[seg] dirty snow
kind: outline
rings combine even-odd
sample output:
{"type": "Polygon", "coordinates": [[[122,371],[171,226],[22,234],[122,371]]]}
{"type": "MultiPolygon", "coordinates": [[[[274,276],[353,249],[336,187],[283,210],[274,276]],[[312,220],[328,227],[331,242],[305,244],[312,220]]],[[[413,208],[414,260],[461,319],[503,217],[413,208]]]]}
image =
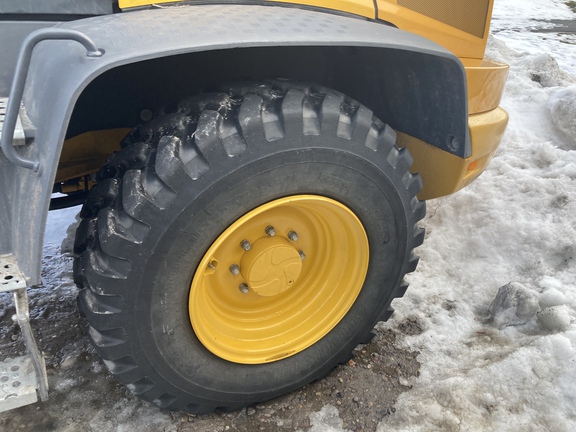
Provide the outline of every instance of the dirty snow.
{"type": "MultiPolygon", "coordinates": [[[[395,301],[396,315],[380,330],[409,319],[424,331],[398,335],[395,344],[419,352],[420,377],[401,377],[401,384],[412,389],[400,395],[393,411],[377,427],[378,431],[479,430],[508,431],[576,431],[576,48],[573,34],[560,34],[540,30],[556,26],[543,20],[576,20],[576,15],[562,0],[496,0],[493,25],[494,38],[489,41],[488,56],[512,65],[502,106],[510,113],[511,121],[498,152],[488,169],[474,184],[452,196],[428,202],[426,243],[417,251],[422,258],[417,272],[409,277],[411,288],[403,299],[395,301]],[[508,299],[497,298],[500,288],[509,285],[508,299]]],[[[65,430],[178,430],[171,416],[148,404],[130,402],[123,399],[112,406],[103,406],[90,415],[80,412],[69,420],[65,430]]],[[[108,391],[119,392],[118,387],[102,376],[102,366],[95,355],[74,360],[87,347],[79,346],[69,350],[70,359],[62,359],[54,392],[69,392],[94,375],[108,391]],[[81,365],[89,376],[67,376],[66,371],[81,365]]],[[[336,432],[349,430],[335,404],[327,403],[309,416],[311,432],[336,432]]],[[[45,255],[53,255],[78,209],[51,212],[46,239],[45,255]]],[[[61,292],[72,290],[69,260],[60,257],[44,272],[61,281],[61,292]]],[[[82,407],[81,399],[96,400],[97,384],[91,392],[74,394],[69,408],[82,407]]]]}

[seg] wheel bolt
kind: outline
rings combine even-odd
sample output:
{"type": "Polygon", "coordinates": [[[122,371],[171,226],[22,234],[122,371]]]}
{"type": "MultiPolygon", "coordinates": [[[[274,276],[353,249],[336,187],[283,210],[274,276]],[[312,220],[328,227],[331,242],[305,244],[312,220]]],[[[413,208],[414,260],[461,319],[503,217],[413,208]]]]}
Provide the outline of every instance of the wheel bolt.
{"type": "Polygon", "coordinates": [[[299,238],[297,233],[294,231],[290,231],[288,234],[289,241],[290,240],[296,242],[298,239],[299,238]]]}
{"type": "Polygon", "coordinates": [[[241,283],[243,284],[240,284],[239,288],[242,293],[245,294],[249,293],[249,288],[247,284],[245,283],[241,283]]]}
{"type": "Polygon", "coordinates": [[[242,243],[241,241],[240,245],[245,251],[249,251],[251,248],[251,243],[247,240],[242,240],[242,243]]]}
{"type": "Polygon", "coordinates": [[[301,260],[304,260],[306,256],[305,255],[303,251],[302,250],[298,250],[298,252],[300,256],[301,260]]]}
{"type": "Polygon", "coordinates": [[[230,272],[234,275],[239,275],[240,273],[240,267],[236,264],[232,264],[229,268],[230,272]]]}
{"type": "Polygon", "coordinates": [[[275,236],[276,234],[276,232],[273,226],[270,225],[265,228],[265,230],[266,234],[271,237],[275,236]]]}

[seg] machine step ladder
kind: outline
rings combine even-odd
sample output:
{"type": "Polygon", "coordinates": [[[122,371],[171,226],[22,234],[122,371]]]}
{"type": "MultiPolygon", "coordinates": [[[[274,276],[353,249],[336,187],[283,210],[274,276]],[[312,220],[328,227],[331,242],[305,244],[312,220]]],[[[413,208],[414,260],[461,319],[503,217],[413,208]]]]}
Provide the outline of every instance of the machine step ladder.
{"type": "Polygon", "coordinates": [[[48,383],[44,359],[38,347],[30,326],[28,302],[26,283],[24,276],[18,267],[15,258],[11,255],[0,255],[0,292],[13,292],[16,312],[12,319],[19,324],[26,347],[27,355],[13,359],[5,359],[0,362],[0,412],[37,402],[39,396],[42,401],[48,400],[48,383]]]}

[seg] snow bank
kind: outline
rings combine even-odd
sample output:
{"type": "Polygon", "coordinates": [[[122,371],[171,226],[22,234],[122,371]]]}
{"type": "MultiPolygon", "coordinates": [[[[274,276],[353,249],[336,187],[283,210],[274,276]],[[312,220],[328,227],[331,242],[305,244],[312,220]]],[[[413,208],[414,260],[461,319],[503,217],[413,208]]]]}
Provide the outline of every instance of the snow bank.
{"type": "MultiPolygon", "coordinates": [[[[410,277],[411,289],[403,299],[395,302],[397,321],[410,316],[418,319],[425,331],[420,335],[403,337],[403,344],[420,351],[421,373],[412,390],[400,396],[395,415],[381,422],[378,430],[413,431],[435,430],[576,431],[576,213],[576,154],[574,143],[574,77],[562,71],[549,54],[511,51],[501,40],[491,40],[487,55],[512,65],[502,106],[510,112],[511,120],[500,149],[487,171],[472,185],[452,196],[428,202],[427,239],[418,252],[422,258],[418,271],[410,277]],[[500,288],[509,285],[521,287],[521,294],[507,299],[496,297],[500,288]]],[[[541,1],[521,3],[530,8],[559,2],[541,1]]]]}
{"type": "Polygon", "coordinates": [[[520,52],[537,53],[545,52],[555,57],[564,69],[576,75],[576,49],[568,45],[576,45],[576,35],[572,32],[551,33],[550,29],[559,27],[563,25],[562,21],[572,21],[576,19],[574,12],[567,6],[568,0],[495,0],[491,30],[493,34],[506,41],[510,48],[520,52]]]}
{"type": "Polygon", "coordinates": [[[576,85],[570,87],[560,89],[551,94],[548,105],[549,114],[554,124],[557,128],[572,145],[576,150],[576,85]]]}

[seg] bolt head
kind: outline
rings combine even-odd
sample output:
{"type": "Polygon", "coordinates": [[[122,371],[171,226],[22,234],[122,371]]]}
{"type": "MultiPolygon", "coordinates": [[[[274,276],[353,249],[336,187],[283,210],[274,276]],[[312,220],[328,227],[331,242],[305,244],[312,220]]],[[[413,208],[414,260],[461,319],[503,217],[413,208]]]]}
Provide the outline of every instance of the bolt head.
{"type": "Polygon", "coordinates": [[[240,267],[236,264],[232,264],[229,268],[230,272],[234,275],[239,275],[240,273],[240,267]]]}
{"type": "Polygon", "coordinates": [[[294,242],[298,240],[298,234],[294,231],[290,231],[288,234],[288,236],[289,240],[294,241],[294,242]]]}
{"type": "Polygon", "coordinates": [[[303,251],[302,250],[298,250],[298,252],[300,256],[301,260],[304,260],[305,259],[305,255],[303,251]]]}
{"type": "Polygon", "coordinates": [[[248,285],[245,283],[241,283],[243,284],[240,284],[239,288],[242,293],[245,294],[249,293],[250,290],[249,289],[248,285]]]}
{"type": "Polygon", "coordinates": [[[240,245],[245,251],[249,251],[251,248],[251,244],[248,240],[244,239],[246,240],[242,240],[242,243],[241,241],[240,245]]]}
{"type": "Polygon", "coordinates": [[[270,225],[265,228],[265,230],[266,234],[271,237],[275,236],[276,234],[276,232],[273,226],[270,225]]]}

